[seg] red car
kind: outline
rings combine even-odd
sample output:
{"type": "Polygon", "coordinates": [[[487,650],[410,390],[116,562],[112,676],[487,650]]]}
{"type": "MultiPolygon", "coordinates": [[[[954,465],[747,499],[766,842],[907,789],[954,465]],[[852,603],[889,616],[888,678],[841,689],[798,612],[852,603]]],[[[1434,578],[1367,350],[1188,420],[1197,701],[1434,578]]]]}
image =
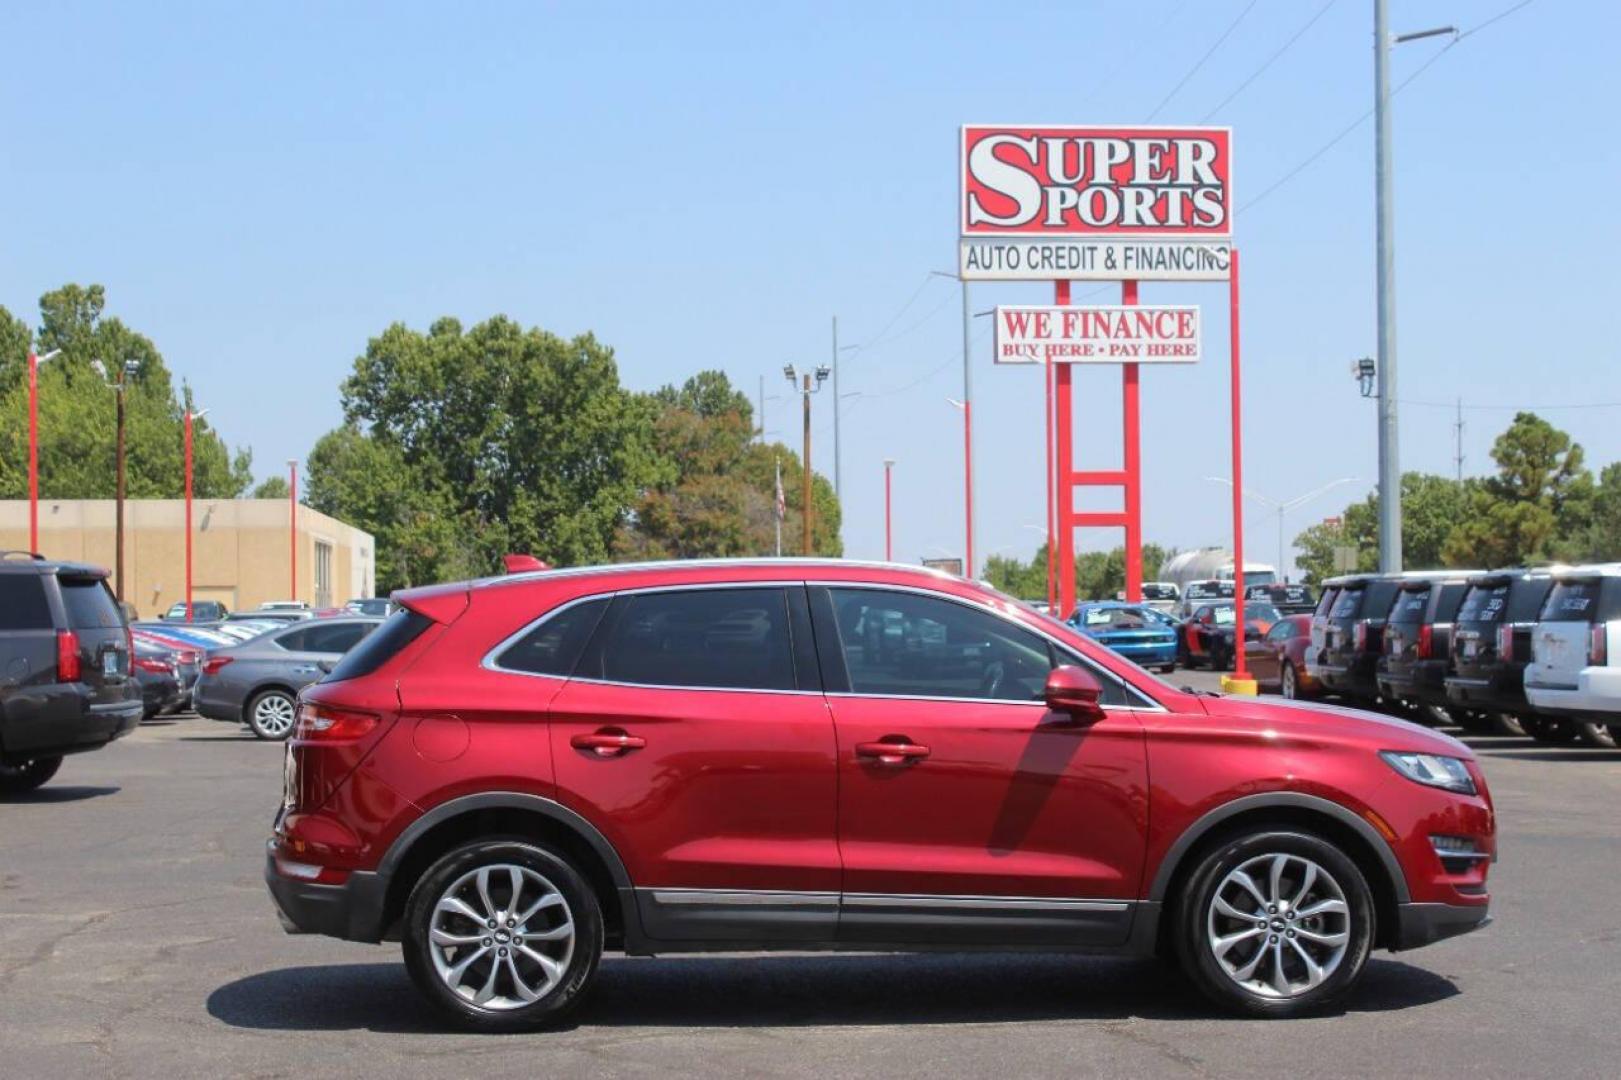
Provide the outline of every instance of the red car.
{"type": "Polygon", "coordinates": [[[1493,806],[1472,751],[1450,737],[1366,713],[1181,692],[1078,634],[977,583],[928,571],[836,561],[763,560],[659,564],[528,573],[396,593],[404,607],[302,696],[265,872],[286,928],[366,942],[397,939],[419,990],[472,1028],[503,1031],[555,1023],[581,1000],[606,948],[636,955],[758,949],[1036,949],[1174,955],[1194,982],[1222,1005],[1282,1017],[1325,1007],[1352,989],[1372,948],[1409,949],[1488,922],[1487,872],[1496,848],[1493,806]]]}
{"type": "Polygon", "coordinates": [[[1305,657],[1309,649],[1312,615],[1307,613],[1284,616],[1273,624],[1259,640],[1246,642],[1246,662],[1251,675],[1264,690],[1275,691],[1290,699],[1317,697],[1321,691],[1320,683],[1308,672],[1305,657]]]}

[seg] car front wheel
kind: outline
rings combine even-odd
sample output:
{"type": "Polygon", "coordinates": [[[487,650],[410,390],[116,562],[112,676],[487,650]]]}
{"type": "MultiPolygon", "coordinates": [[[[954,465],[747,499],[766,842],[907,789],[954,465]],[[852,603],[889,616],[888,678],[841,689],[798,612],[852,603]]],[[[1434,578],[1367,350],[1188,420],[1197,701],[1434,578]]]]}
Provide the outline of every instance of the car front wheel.
{"type": "Polygon", "coordinates": [[[274,741],[286,740],[293,730],[296,714],[295,698],[285,690],[273,689],[262,692],[254,697],[248,707],[247,716],[249,726],[257,738],[274,741]]]}
{"type": "Polygon", "coordinates": [[[1177,952],[1188,975],[1207,996],[1228,1009],[1261,1017],[1283,1018],[1326,1009],[1346,994],[1358,980],[1372,946],[1374,907],[1368,884],[1354,862],[1333,845],[1313,834],[1293,831],[1258,830],[1232,836],[1214,848],[1200,861],[1177,908],[1177,952]]]}
{"type": "Polygon", "coordinates": [[[21,794],[35,790],[50,780],[61,766],[63,759],[60,755],[32,759],[12,764],[0,763],[0,794],[21,794]]]}
{"type": "Polygon", "coordinates": [[[424,995],[467,1027],[484,1031],[521,1031],[556,1024],[579,1004],[594,978],[603,947],[603,923],[599,901],[583,877],[565,858],[525,840],[480,840],[452,850],[425,873],[409,897],[402,930],[402,952],[411,977],[424,995]]]}

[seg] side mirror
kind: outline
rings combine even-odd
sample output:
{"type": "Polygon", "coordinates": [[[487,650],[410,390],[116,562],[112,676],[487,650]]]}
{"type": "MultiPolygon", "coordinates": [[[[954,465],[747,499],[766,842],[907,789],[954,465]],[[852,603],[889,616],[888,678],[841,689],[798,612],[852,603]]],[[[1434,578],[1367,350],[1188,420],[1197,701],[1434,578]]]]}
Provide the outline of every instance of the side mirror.
{"type": "Polygon", "coordinates": [[[1044,689],[1044,700],[1048,710],[1067,714],[1076,721],[1091,721],[1103,718],[1104,712],[1100,704],[1102,687],[1097,678],[1084,668],[1071,665],[1061,665],[1050,670],[1044,689]]]}
{"type": "Polygon", "coordinates": [[[318,661],[316,666],[324,673],[329,673],[333,671],[337,665],[336,661],[323,659],[318,661]]]}

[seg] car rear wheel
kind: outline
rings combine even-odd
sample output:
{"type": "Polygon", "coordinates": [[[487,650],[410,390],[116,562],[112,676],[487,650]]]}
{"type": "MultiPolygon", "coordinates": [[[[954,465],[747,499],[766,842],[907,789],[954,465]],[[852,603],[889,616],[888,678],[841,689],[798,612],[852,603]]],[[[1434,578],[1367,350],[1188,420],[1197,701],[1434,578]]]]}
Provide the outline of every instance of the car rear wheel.
{"type": "Polygon", "coordinates": [[[61,766],[63,759],[60,755],[32,759],[10,764],[0,763],[0,794],[20,794],[35,790],[50,780],[61,766]]]}
{"type": "Polygon", "coordinates": [[[402,949],[409,973],[422,993],[464,1025],[482,1031],[520,1031],[555,1024],[579,1004],[595,976],[603,945],[603,920],[597,898],[580,873],[560,855],[521,839],[476,841],[452,850],[425,873],[410,894],[402,930],[402,949]]]}
{"type": "Polygon", "coordinates": [[[273,741],[286,740],[292,732],[296,715],[295,699],[289,692],[279,689],[265,690],[254,697],[248,706],[247,715],[249,727],[258,738],[273,741]]]}
{"type": "Polygon", "coordinates": [[[1280,691],[1282,696],[1287,699],[1298,699],[1300,696],[1299,692],[1298,679],[1293,663],[1285,660],[1280,677],[1280,691]]]}
{"type": "Polygon", "coordinates": [[[1336,847],[1311,833],[1261,829],[1235,835],[1208,852],[1197,867],[1177,909],[1177,950],[1187,974],[1206,995],[1228,1009],[1261,1017],[1284,1018],[1327,1008],[1351,990],[1361,974],[1372,945],[1375,909],[1368,885],[1354,862],[1336,847]]]}
{"type": "Polygon", "coordinates": [[[1580,741],[1587,746],[1609,749],[1614,749],[1618,745],[1605,723],[1592,721],[1576,721],[1577,735],[1580,741]]]}

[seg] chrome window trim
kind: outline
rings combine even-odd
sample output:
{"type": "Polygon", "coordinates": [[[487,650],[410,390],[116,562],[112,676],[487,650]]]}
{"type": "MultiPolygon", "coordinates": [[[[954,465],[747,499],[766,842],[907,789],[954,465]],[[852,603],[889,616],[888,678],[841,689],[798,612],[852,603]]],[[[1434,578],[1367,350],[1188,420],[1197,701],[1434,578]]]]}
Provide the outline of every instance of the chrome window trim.
{"type": "Polygon", "coordinates": [[[1025,911],[1067,911],[1124,912],[1138,901],[1087,898],[941,894],[908,894],[817,892],[689,888],[683,887],[641,887],[636,892],[663,906],[758,907],[772,906],[959,909],[986,911],[1016,910],[1025,911]]]}
{"type": "Polygon", "coordinates": [[[667,906],[711,905],[716,906],[781,906],[836,907],[841,900],[838,892],[799,892],[775,890],[725,890],[690,888],[650,888],[637,891],[651,897],[655,903],[667,906]]]}
{"type": "MultiPolygon", "coordinates": [[[[1055,637],[1043,628],[1032,626],[1013,618],[993,607],[953,595],[915,586],[884,583],[813,580],[804,582],[809,586],[832,588],[858,588],[882,591],[901,591],[953,602],[1002,620],[1016,628],[1036,635],[1070,656],[1100,678],[1108,679],[1151,702],[1152,706],[1124,705],[1104,707],[1122,711],[1165,712],[1169,711],[1153,696],[1135,684],[1098,665],[1080,654],[1069,644],[1055,637]]],[[[966,702],[973,702],[1046,707],[1044,702],[967,697],[862,693],[850,692],[825,692],[827,697],[966,702]]]]}

